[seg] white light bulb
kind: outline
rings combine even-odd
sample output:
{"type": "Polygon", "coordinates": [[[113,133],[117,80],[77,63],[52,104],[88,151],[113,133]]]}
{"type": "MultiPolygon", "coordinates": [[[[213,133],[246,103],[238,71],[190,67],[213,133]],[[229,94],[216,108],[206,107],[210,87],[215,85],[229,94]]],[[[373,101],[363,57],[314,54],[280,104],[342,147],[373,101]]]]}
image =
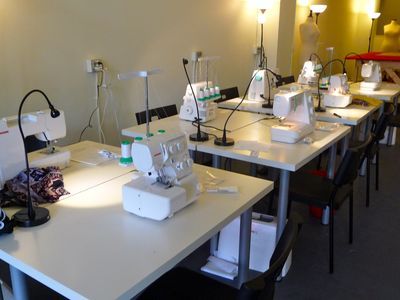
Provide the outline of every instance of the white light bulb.
{"type": "Polygon", "coordinates": [[[327,6],[328,5],[317,4],[319,5],[311,5],[310,8],[313,12],[313,13],[317,13],[318,14],[322,13],[326,10],[327,6]]]}
{"type": "Polygon", "coordinates": [[[380,17],[381,13],[379,12],[369,12],[368,14],[371,20],[372,19],[374,20],[380,17]]]}

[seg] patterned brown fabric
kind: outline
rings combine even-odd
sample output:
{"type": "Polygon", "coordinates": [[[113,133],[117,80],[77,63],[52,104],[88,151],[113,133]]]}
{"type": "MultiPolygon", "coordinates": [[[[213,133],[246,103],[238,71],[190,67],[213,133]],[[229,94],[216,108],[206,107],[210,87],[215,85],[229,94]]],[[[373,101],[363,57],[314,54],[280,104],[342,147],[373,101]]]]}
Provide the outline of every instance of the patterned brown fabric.
{"type": "MultiPolygon", "coordinates": [[[[42,203],[55,203],[61,196],[69,194],[69,192],[65,190],[62,173],[58,167],[47,167],[45,168],[31,168],[29,177],[30,181],[31,195],[32,200],[35,205],[42,203]]],[[[22,171],[15,177],[7,181],[1,194],[0,203],[1,207],[18,205],[21,206],[26,206],[27,191],[26,187],[27,181],[26,171],[22,171]]]]}

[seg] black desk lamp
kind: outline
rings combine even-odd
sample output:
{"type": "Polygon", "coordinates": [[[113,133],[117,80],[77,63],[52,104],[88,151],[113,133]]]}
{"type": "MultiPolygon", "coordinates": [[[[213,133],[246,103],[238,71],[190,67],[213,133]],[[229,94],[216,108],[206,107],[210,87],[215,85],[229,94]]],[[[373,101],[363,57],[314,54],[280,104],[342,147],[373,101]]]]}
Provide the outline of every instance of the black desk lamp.
{"type": "Polygon", "coordinates": [[[30,170],[27,151],[27,148],[21,122],[21,114],[23,105],[28,97],[32,94],[37,92],[43,95],[46,100],[51,111],[50,113],[52,118],[58,117],[61,113],[56,109],[55,109],[46,95],[42,90],[34,89],[25,95],[20,104],[18,114],[18,122],[19,130],[23,139],[25,159],[26,166],[27,182],[27,208],[22,209],[13,215],[13,219],[16,226],[25,227],[31,227],[40,225],[45,223],[50,220],[50,216],[49,212],[46,208],[40,207],[33,207],[32,199],[30,192],[30,184],[29,180],[30,174],[30,170]]]}

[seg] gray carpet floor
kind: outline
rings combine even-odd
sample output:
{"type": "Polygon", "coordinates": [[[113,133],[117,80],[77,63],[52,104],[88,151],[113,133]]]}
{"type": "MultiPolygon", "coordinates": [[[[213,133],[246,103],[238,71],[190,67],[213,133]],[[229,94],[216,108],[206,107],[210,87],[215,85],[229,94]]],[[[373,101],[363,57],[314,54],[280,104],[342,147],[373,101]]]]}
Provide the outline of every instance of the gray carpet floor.
{"type": "MultiPolygon", "coordinates": [[[[276,285],[276,300],[296,299],[400,299],[400,258],[396,255],[400,254],[400,187],[400,145],[388,147],[381,145],[379,191],[375,191],[374,184],[371,185],[371,201],[369,209],[365,207],[365,177],[359,177],[355,184],[354,215],[354,240],[352,245],[348,244],[348,205],[344,204],[335,214],[335,267],[334,274],[328,274],[328,226],[320,225],[320,220],[310,215],[307,206],[300,204],[294,204],[291,209],[298,212],[304,217],[304,224],[298,241],[295,248],[291,270],[281,282],[276,285]]],[[[372,170],[371,182],[375,183],[375,165],[372,170]]]]}

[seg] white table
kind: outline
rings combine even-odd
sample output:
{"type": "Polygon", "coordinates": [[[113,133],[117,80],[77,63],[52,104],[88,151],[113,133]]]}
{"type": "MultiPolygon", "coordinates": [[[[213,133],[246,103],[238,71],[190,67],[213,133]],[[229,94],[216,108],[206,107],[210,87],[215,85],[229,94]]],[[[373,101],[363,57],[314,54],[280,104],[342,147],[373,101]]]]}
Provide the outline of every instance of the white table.
{"type": "MultiPolygon", "coordinates": [[[[0,236],[0,258],[11,265],[13,270],[13,284],[23,280],[22,272],[41,282],[66,297],[72,299],[129,299],[134,296],[213,236],[232,220],[242,214],[241,219],[248,226],[241,229],[242,250],[239,272],[246,274],[243,270],[248,269],[250,240],[251,216],[251,207],[273,189],[273,183],[268,181],[196,165],[194,169],[202,181],[207,170],[224,180],[225,185],[239,186],[239,194],[201,194],[197,201],[175,214],[172,218],[159,222],[135,216],[122,209],[122,185],[132,179],[132,174],[126,174],[81,192],[48,206],[52,219],[43,225],[32,228],[16,228],[13,234],[0,236]],[[247,261],[242,259],[244,255],[247,250],[247,261]]],[[[26,296],[16,284],[16,299],[26,296]]]]}
{"type": "MultiPolygon", "coordinates": [[[[228,147],[215,146],[213,138],[206,142],[201,143],[188,141],[191,149],[212,154],[213,156],[214,167],[220,167],[220,156],[232,158],[248,162],[276,168],[280,170],[280,184],[278,208],[277,241],[283,230],[286,220],[286,214],[288,201],[289,183],[290,172],[296,171],[317,156],[330,147],[330,165],[329,176],[333,177],[336,153],[336,143],[346,137],[351,131],[349,127],[345,126],[341,126],[332,132],[315,131],[311,136],[315,142],[311,144],[304,144],[300,143],[292,144],[288,144],[276,142],[271,142],[270,135],[270,125],[278,121],[266,120],[262,120],[228,133],[228,137],[234,138],[236,142],[240,140],[251,140],[270,144],[268,152],[262,152],[257,156],[253,156],[249,150],[235,150],[234,146],[228,147]]],[[[173,131],[177,128],[181,128],[182,121],[176,118],[167,118],[171,127],[165,128],[165,119],[152,122],[152,127],[159,130],[161,126],[168,131],[173,131]]],[[[145,127],[142,125],[122,130],[122,134],[133,137],[145,134],[145,127]]],[[[214,133],[221,137],[221,133],[216,133],[215,130],[210,130],[214,133]]],[[[239,128],[239,124],[232,124],[231,126],[239,128]]]]}
{"type": "MultiPolygon", "coordinates": [[[[395,108],[394,114],[396,114],[397,110],[400,93],[400,85],[394,83],[382,82],[382,85],[380,89],[375,91],[365,91],[360,89],[360,83],[355,83],[350,85],[350,90],[352,94],[357,95],[365,95],[371,97],[373,97],[386,102],[390,102],[394,104],[395,108]]],[[[392,145],[395,143],[396,131],[394,127],[388,127],[388,135],[387,144],[392,145]]]]}
{"type": "MultiPolygon", "coordinates": [[[[344,108],[336,108],[326,107],[326,112],[316,112],[316,116],[317,120],[321,121],[330,122],[334,122],[346,125],[354,126],[358,125],[364,121],[380,108],[372,105],[364,106],[352,104],[344,108]],[[333,114],[335,113],[341,116],[341,119],[333,114]]],[[[263,114],[272,114],[272,108],[262,108],[262,102],[251,100],[244,100],[242,104],[239,106],[238,110],[242,111],[246,111],[263,114]]],[[[222,102],[218,103],[218,107],[228,109],[234,109],[240,101],[240,97],[222,102]]]]}
{"type": "MultiPolygon", "coordinates": [[[[155,133],[161,129],[168,131],[178,131],[184,133],[188,136],[193,133],[197,132],[197,126],[192,125],[192,121],[180,120],[178,115],[154,121],[150,123],[150,132],[155,133]]],[[[266,116],[245,112],[235,112],[228,123],[227,130],[234,131],[247,126],[264,118],[266,116]]],[[[225,121],[231,112],[230,110],[217,109],[217,118],[204,124],[206,126],[212,126],[222,130],[224,126],[225,121]]],[[[133,126],[122,130],[123,135],[131,137],[138,137],[136,136],[144,137],[146,133],[146,123],[139,126],[133,126]],[[131,135],[133,131],[135,134],[131,135]]],[[[221,131],[212,129],[210,130],[204,127],[200,129],[220,135],[221,131]]],[[[188,143],[189,150],[195,150],[197,142],[188,143]]]]}

